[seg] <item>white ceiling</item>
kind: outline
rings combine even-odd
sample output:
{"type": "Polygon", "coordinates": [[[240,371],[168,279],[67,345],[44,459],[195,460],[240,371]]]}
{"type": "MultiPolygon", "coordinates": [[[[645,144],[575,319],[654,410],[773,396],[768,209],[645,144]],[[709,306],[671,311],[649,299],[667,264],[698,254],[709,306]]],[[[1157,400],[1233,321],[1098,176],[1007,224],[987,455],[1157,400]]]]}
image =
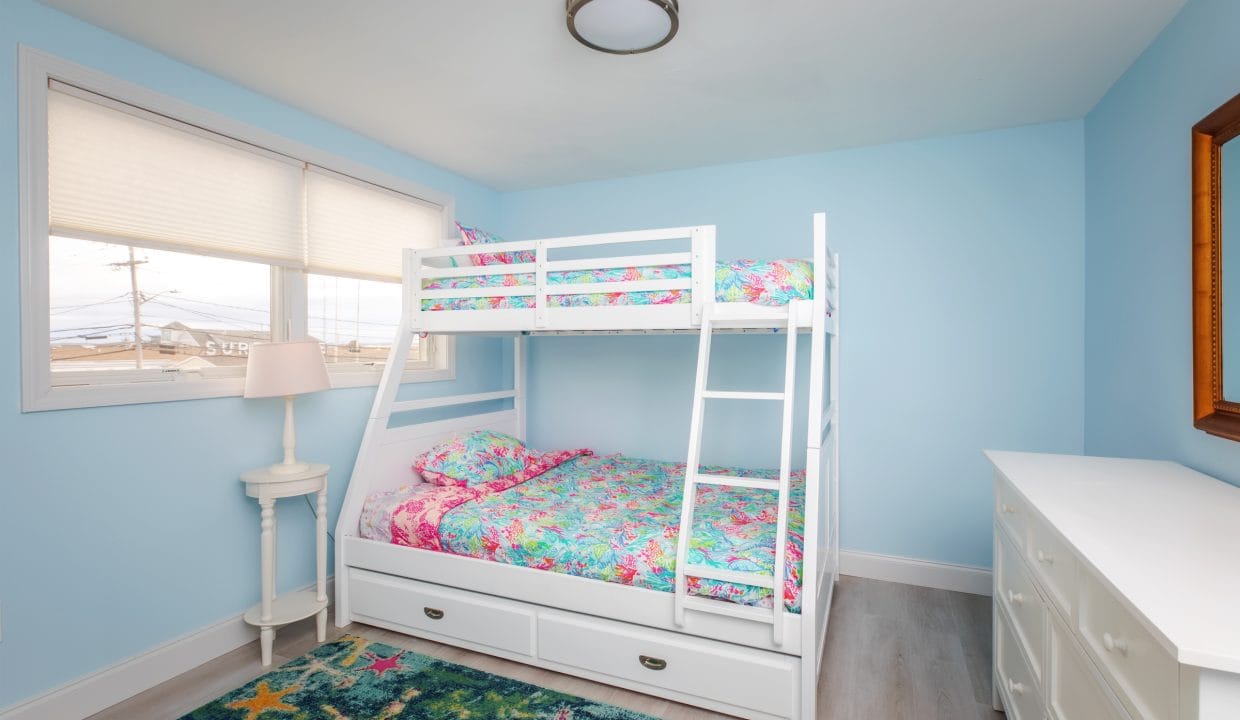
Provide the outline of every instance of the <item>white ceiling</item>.
{"type": "Polygon", "coordinates": [[[1083,117],[1178,11],[1182,0],[681,0],[681,30],[669,46],[638,56],[609,56],[578,45],[564,28],[564,0],[210,0],[43,0],[51,6],[502,191],[1083,117]]]}

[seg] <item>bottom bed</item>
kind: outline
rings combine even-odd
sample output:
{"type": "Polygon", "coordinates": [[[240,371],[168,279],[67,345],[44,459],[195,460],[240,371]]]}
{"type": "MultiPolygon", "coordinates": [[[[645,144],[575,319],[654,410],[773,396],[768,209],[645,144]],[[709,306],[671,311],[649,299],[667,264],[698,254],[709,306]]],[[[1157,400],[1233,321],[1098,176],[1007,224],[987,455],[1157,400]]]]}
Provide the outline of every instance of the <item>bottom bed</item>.
{"type": "MultiPolygon", "coordinates": [[[[755,720],[804,719],[802,686],[816,677],[817,656],[802,657],[800,605],[805,473],[793,473],[784,590],[786,607],[784,644],[773,644],[771,625],[696,613],[684,629],[669,626],[684,465],[620,456],[595,456],[585,451],[562,451],[533,477],[516,477],[470,488],[422,483],[370,494],[360,512],[359,537],[346,540],[349,619],[755,720]]],[[[775,492],[703,485],[699,490],[689,562],[730,569],[770,573],[774,567],[775,492]]],[[[774,599],[771,590],[707,580],[692,580],[691,593],[769,609],[774,599]]],[[[777,477],[777,471],[711,467],[711,472],[777,477]]]]}
{"type": "MultiPolygon", "coordinates": [[[[365,538],[667,592],[674,589],[674,568],[685,464],[618,456],[597,456],[581,451],[558,453],[559,463],[532,478],[468,487],[419,484],[370,495],[362,512],[360,534],[365,538]]],[[[726,570],[772,574],[776,530],[775,491],[729,488],[708,485],[699,487],[688,562],[726,570]]],[[[804,514],[804,472],[796,472],[791,479],[785,577],[782,582],[786,609],[799,613],[804,514]]],[[[689,593],[746,605],[771,607],[773,594],[770,589],[689,577],[689,593]]],[[[719,474],[778,477],[778,471],[712,467],[705,470],[719,474]]]]}

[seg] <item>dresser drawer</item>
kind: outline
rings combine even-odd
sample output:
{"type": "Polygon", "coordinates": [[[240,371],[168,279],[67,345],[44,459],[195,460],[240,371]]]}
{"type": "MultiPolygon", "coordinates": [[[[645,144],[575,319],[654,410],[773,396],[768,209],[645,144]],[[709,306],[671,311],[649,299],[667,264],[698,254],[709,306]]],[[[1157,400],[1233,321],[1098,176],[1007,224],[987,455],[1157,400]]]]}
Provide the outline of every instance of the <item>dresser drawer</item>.
{"type": "Polygon", "coordinates": [[[1079,632],[1084,645],[1096,659],[1099,667],[1120,694],[1128,701],[1130,713],[1141,720],[1173,720],[1178,717],[1179,697],[1179,665],[1175,658],[1162,647],[1125,605],[1089,573],[1082,573],[1082,587],[1078,623],[1079,632]]]}
{"type": "Polygon", "coordinates": [[[726,644],[615,622],[574,616],[545,610],[539,617],[539,658],[651,686],[673,690],[782,717],[792,717],[798,698],[799,682],[794,659],[776,653],[757,650],[740,650],[726,644]]]}
{"type": "Polygon", "coordinates": [[[1033,666],[1034,674],[1040,682],[1045,643],[1045,607],[1019,553],[1002,533],[996,532],[996,596],[1012,618],[1014,633],[1026,648],[1033,666]]]}
{"type": "Polygon", "coordinates": [[[1049,622],[1048,675],[1048,697],[1050,716],[1056,720],[1129,720],[1128,715],[1118,704],[1092,667],[1092,663],[1083,655],[1083,651],[1057,619],[1049,622]]]}
{"type": "Polygon", "coordinates": [[[1076,602],[1078,565],[1073,551],[1039,517],[1030,517],[1028,524],[1028,547],[1026,555],[1037,579],[1045,590],[1051,604],[1059,609],[1067,619],[1071,619],[1073,606],[1076,602]]]}
{"type": "Polygon", "coordinates": [[[1028,508],[1024,501],[1008,483],[1005,479],[998,476],[995,487],[995,507],[994,511],[996,520],[1009,534],[1019,550],[1024,551],[1026,540],[1027,519],[1029,515],[1028,508]]]}
{"type": "Polygon", "coordinates": [[[417,634],[425,633],[444,636],[524,655],[533,655],[535,614],[533,608],[525,609],[509,601],[503,603],[493,602],[474,594],[439,586],[351,568],[352,577],[351,612],[355,618],[363,622],[380,619],[379,625],[399,624],[417,634]]]}
{"type": "Polygon", "coordinates": [[[997,636],[999,647],[995,650],[998,662],[1000,687],[1005,699],[1005,706],[1009,720],[1041,720],[1044,715],[1039,683],[1025,660],[1004,614],[1000,612],[995,615],[995,621],[998,626],[997,636]]]}

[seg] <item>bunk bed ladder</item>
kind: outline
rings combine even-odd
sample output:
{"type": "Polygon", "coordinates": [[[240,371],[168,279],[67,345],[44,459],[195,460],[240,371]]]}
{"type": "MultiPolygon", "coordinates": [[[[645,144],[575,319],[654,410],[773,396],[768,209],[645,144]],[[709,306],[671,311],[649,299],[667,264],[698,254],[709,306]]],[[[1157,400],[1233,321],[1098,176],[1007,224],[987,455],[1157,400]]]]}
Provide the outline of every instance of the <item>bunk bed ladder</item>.
{"type": "Polygon", "coordinates": [[[791,304],[785,307],[788,315],[784,386],[783,392],[717,391],[706,388],[715,320],[727,320],[712,307],[708,307],[702,318],[687,462],[685,472],[675,570],[674,619],[677,626],[684,626],[686,610],[702,611],[772,623],[774,644],[782,646],[784,639],[784,586],[790,481],[792,418],[795,386],[797,334],[795,322],[795,307],[791,304]],[[772,574],[735,571],[688,563],[697,488],[702,485],[762,489],[777,492],[777,519],[774,569],[772,574]],[[782,402],[782,426],[779,475],[777,479],[737,476],[700,472],[701,448],[705,402],[709,399],[782,402]],[[688,577],[709,579],[770,589],[773,593],[772,607],[768,609],[688,595],[688,577]]]}

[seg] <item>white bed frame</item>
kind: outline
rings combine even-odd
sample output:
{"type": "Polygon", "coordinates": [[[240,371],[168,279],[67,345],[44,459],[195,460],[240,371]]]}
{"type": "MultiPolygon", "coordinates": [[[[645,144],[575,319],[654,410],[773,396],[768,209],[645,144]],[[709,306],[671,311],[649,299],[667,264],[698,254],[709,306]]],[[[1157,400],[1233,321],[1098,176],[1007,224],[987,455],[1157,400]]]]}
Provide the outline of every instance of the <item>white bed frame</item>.
{"type": "Polygon", "coordinates": [[[816,689],[838,563],[839,404],[838,319],[838,257],[827,248],[825,215],[813,216],[814,299],[780,309],[740,303],[714,303],[714,227],[631,232],[405,252],[403,311],[399,333],[381,381],[336,528],[336,624],[341,626],[357,621],[755,720],[814,719],[816,689]],[[674,621],[674,594],[363,539],[357,530],[364,501],[371,493],[421,481],[410,468],[413,455],[462,431],[491,428],[524,438],[526,405],[525,334],[645,331],[698,332],[704,312],[724,309],[715,327],[736,330],[777,327],[791,315],[812,340],[801,614],[783,614],[783,643],[775,643],[769,623],[689,609],[682,625],[674,621]],[[512,333],[514,355],[512,389],[439,398],[398,401],[399,380],[415,333],[512,333]],[[533,273],[535,283],[486,289],[423,291],[424,278],[496,274],[496,267],[431,267],[426,259],[533,249],[536,263],[503,267],[503,273],[533,273]],[[559,270],[662,265],[691,263],[691,279],[547,286],[545,273],[559,270]],[[692,303],[655,306],[549,307],[547,295],[673,289],[692,289],[692,303]],[[423,311],[424,298],[533,295],[535,307],[517,310],[423,311]],[[564,260],[548,259],[552,251],[569,248],[586,250],[647,241],[688,243],[682,251],[564,260]],[[511,402],[512,408],[389,428],[392,415],[491,401],[511,402]]]}

